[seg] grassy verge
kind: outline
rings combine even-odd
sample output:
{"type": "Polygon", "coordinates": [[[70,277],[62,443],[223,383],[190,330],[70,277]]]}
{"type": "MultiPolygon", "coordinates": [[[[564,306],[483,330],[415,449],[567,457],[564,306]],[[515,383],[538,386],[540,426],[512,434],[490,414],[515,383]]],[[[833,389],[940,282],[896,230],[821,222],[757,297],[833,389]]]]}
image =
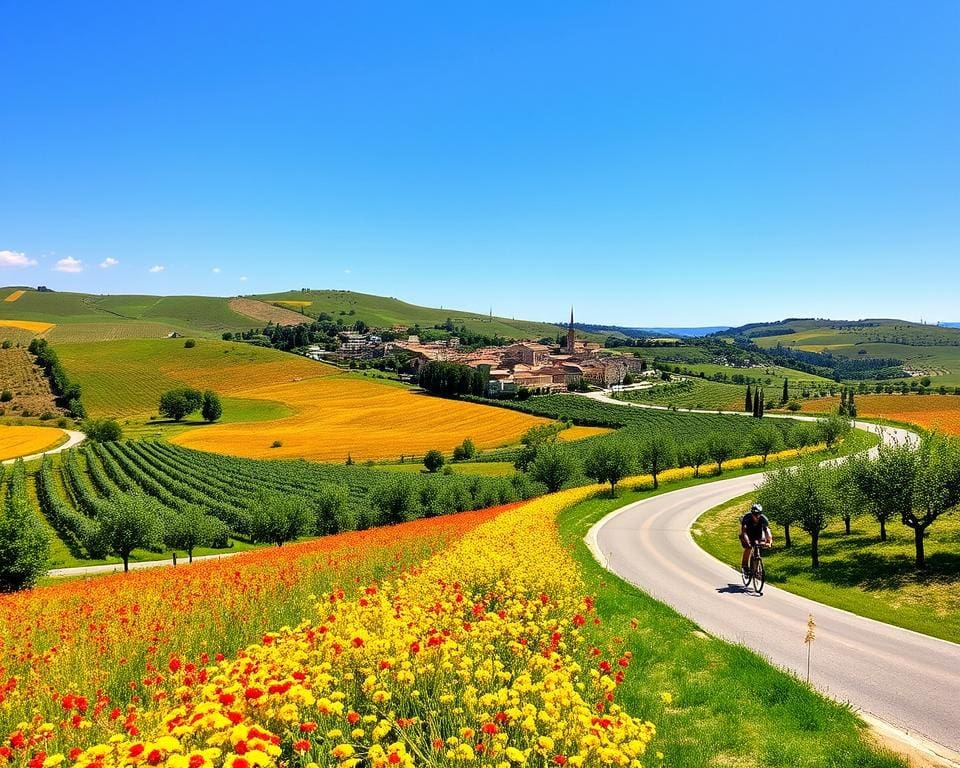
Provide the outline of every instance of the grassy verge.
{"type": "MultiPolygon", "coordinates": [[[[783,548],[782,533],[774,526],[775,546],[765,558],[768,582],[793,593],[864,616],[955,642],[960,642],[960,514],[942,516],[929,530],[926,541],[927,565],[923,572],[918,572],[914,563],[913,532],[897,521],[888,524],[888,541],[879,542],[879,524],[870,515],[858,515],[851,519],[851,534],[845,534],[842,520],[833,522],[820,538],[820,567],[815,571],[811,568],[809,538],[802,531],[791,529],[793,547],[783,548]]],[[[740,546],[736,539],[737,517],[745,514],[750,502],[746,495],[709,510],[697,520],[694,528],[695,540],[705,551],[726,562],[736,562],[740,556],[740,546]]]]}
{"type": "MultiPolygon", "coordinates": [[[[51,537],[51,546],[48,565],[49,569],[72,568],[106,565],[116,565],[122,568],[122,560],[117,557],[109,557],[102,559],[75,558],[51,527],[48,532],[51,537]]],[[[230,538],[230,547],[219,549],[199,547],[194,550],[194,557],[231,554],[258,548],[274,546],[270,544],[260,544],[254,545],[242,540],[230,538]]],[[[130,563],[143,562],[172,561],[172,551],[154,552],[142,549],[135,549],[130,556],[130,563]]],[[[187,563],[188,557],[186,551],[176,550],[178,563],[187,563]]]]}
{"type": "MultiPolygon", "coordinates": [[[[633,653],[630,669],[619,698],[628,711],[655,721],[658,731],[654,747],[665,754],[665,764],[675,768],[708,766],[862,767],[873,768],[905,766],[900,759],[869,744],[863,723],[847,708],[824,698],[796,679],[778,670],[751,651],[708,636],[678,613],[604,570],[593,560],[582,539],[591,525],[608,512],[623,505],[654,494],[650,491],[622,493],[620,498],[598,497],[568,508],[558,517],[560,532],[581,569],[585,582],[594,587],[597,611],[603,623],[590,629],[597,645],[614,654],[633,653]]],[[[699,482],[687,480],[659,492],[699,482]]]]}

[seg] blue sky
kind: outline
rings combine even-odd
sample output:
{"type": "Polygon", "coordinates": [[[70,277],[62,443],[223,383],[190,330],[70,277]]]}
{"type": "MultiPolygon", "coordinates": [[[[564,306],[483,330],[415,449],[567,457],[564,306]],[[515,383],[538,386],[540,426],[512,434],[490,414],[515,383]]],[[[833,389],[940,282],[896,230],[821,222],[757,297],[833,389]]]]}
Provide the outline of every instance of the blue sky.
{"type": "Polygon", "coordinates": [[[0,284],[45,284],[60,290],[234,295],[305,286],[347,288],[420,302],[547,320],[561,319],[572,302],[583,321],[638,325],[732,324],[797,315],[960,320],[960,45],[960,2],[670,3],[596,2],[460,3],[116,3],[20,3],[0,1],[0,284]]]}

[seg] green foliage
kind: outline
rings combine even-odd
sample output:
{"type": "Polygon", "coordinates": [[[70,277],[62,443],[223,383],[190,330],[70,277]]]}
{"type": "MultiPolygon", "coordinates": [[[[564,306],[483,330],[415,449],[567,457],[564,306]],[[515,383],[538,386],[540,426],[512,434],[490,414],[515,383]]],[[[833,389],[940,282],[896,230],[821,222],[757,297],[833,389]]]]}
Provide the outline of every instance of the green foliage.
{"type": "Polygon", "coordinates": [[[578,464],[569,452],[555,442],[549,441],[540,444],[535,448],[533,461],[529,464],[528,469],[531,478],[544,484],[549,492],[557,492],[579,472],[578,464]]]}
{"type": "Polygon", "coordinates": [[[688,466],[694,468],[694,477],[700,477],[700,467],[710,459],[709,448],[706,440],[698,440],[692,441],[681,446],[678,451],[678,464],[681,466],[688,466]]]}
{"type": "Polygon", "coordinates": [[[446,396],[463,395],[483,396],[486,390],[487,380],[487,375],[481,371],[472,367],[456,363],[439,361],[430,361],[421,366],[418,376],[418,384],[424,389],[435,394],[446,396]]]}
{"type": "Polygon", "coordinates": [[[468,436],[460,445],[455,447],[453,453],[453,461],[459,461],[470,460],[476,456],[477,450],[474,442],[468,436]]]}
{"type": "Polygon", "coordinates": [[[191,338],[187,338],[184,343],[184,348],[191,349],[196,347],[196,340],[191,338]]]}
{"type": "Polygon", "coordinates": [[[634,453],[624,440],[605,440],[594,445],[587,455],[584,465],[585,475],[600,484],[609,483],[611,488],[611,496],[615,495],[617,483],[632,473],[636,463],[634,453]]]}
{"type": "Polygon", "coordinates": [[[841,439],[848,434],[851,428],[849,421],[838,414],[833,414],[825,418],[817,420],[816,427],[820,438],[826,445],[828,449],[832,450],[841,439]]]}
{"type": "Polygon", "coordinates": [[[320,483],[312,495],[312,501],[314,506],[317,535],[324,535],[353,530],[357,527],[356,513],[349,507],[349,495],[345,487],[332,483],[320,483]]]}
{"type": "Polygon", "coordinates": [[[372,507],[378,514],[376,522],[382,524],[394,524],[409,521],[421,516],[421,510],[417,484],[415,479],[404,475],[398,475],[370,491],[369,500],[372,507]]]}
{"type": "Polygon", "coordinates": [[[787,437],[787,443],[792,447],[796,448],[800,453],[805,448],[815,445],[818,438],[818,430],[814,425],[808,422],[796,422],[791,429],[787,437]]]}
{"type": "Polygon", "coordinates": [[[762,456],[764,466],[770,453],[775,453],[780,450],[783,444],[783,436],[781,431],[775,428],[768,426],[754,430],[750,436],[749,441],[750,449],[755,453],[762,456]]]}
{"type": "Polygon", "coordinates": [[[730,436],[724,433],[715,433],[708,438],[707,443],[707,451],[709,456],[717,465],[717,474],[721,474],[723,465],[727,461],[736,455],[737,450],[730,436]]]}
{"type": "Polygon", "coordinates": [[[438,471],[445,463],[445,458],[442,452],[436,449],[431,449],[425,455],[423,461],[424,466],[429,472],[434,473],[438,471]]]}
{"type": "Polygon", "coordinates": [[[165,392],[160,396],[158,410],[161,415],[174,420],[179,421],[200,408],[203,401],[203,395],[198,390],[188,387],[179,387],[165,392]]]}
{"type": "Polygon", "coordinates": [[[122,429],[119,423],[115,419],[105,418],[96,418],[86,420],[81,426],[88,439],[95,442],[104,442],[117,441],[122,438],[122,429]]]}
{"type": "Polygon", "coordinates": [[[129,557],[132,551],[139,548],[154,549],[161,547],[164,528],[159,507],[155,500],[141,493],[137,493],[118,497],[104,502],[99,507],[97,515],[97,536],[100,541],[100,548],[121,558],[124,564],[124,571],[129,571],[129,557]]]}
{"type": "Polygon", "coordinates": [[[4,389],[0,394],[0,402],[8,402],[13,399],[13,395],[11,391],[4,389]]]}
{"type": "Polygon", "coordinates": [[[196,547],[211,547],[222,548],[226,546],[229,538],[229,528],[225,523],[209,515],[198,505],[190,505],[180,512],[163,516],[163,540],[167,547],[186,551],[190,562],[192,562],[193,552],[196,547]]]}
{"type": "Polygon", "coordinates": [[[14,466],[0,514],[0,592],[14,591],[32,586],[46,571],[50,543],[40,521],[28,499],[26,487],[26,472],[22,460],[18,460],[14,466]]]}
{"type": "Polygon", "coordinates": [[[654,489],[659,487],[658,475],[664,470],[678,465],[678,449],[674,440],[666,434],[656,433],[640,442],[638,454],[639,464],[641,471],[652,475],[654,489]]]}
{"type": "Polygon", "coordinates": [[[208,422],[215,422],[222,416],[223,410],[221,401],[218,395],[211,390],[205,390],[202,395],[201,412],[203,419],[208,422]]]}
{"type": "Polygon", "coordinates": [[[43,368],[50,384],[51,389],[57,397],[59,402],[69,410],[75,418],[82,418],[86,415],[84,407],[81,401],[81,389],[79,384],[71,381],[53,348],[46,339],[36,337],[29,343],[28,351],[36,356],[36,363],[43,368]]]}
{"type": "Polygon", "coordinates": [[[280,546],[314,530],[316,524],[313,513],[305,498],[295,495],[288,495],[265,491],[261,491],[254,499],[248,511],[248,531],[251,541],[258,543],[270,543],[280,546]]]}

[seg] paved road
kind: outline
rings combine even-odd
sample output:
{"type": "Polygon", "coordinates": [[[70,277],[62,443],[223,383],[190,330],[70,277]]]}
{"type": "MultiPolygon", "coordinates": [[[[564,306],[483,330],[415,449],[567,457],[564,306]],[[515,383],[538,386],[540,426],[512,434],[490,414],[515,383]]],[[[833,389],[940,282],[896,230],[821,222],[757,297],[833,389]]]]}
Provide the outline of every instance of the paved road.
{"type": "MultiPolygon", "coordinates": [[[[53,578],[100,575],[111,573],[118,573],[123,571],[123,566],[121,562],[111,564],[84,566],[55,569],[48,571],[47,575],[53,578]]],[[[172,566],[172,558],[158,560],[131,562],[128,567],[131,571],[151,568],[172,566]]],[[[227,552],[219,554],[196,556],[192,559],[194,563],[206,560],[227,558],[236,555],[248,550],[233,552],[227,552]]],[[[189,565],[188,559],[181,556],[178,560],[178,567],[189,565]]]]}
{"type": "MultiPolygon", "coordinates": [[[[768,586],[762,596],[744,590],[737,570],[705,553],[694,541],[689,528],[704,511],[752,490],[760,479],[755,475],[724,480],[670,492],[623,507],[598,522],[589,532],[586,541],[601,565],[692,619],[710,633],[757,650],[776,664],[804,677],[806,673],[806,648],[803,642],[808,614],[814,614],[817,625],[810,682],[832,698],[851,703],[856,709],[953,750],[960,751],[960,646],[844,612],[768,586]]],[[[884,439],[909,439],[908,432],[887,428],[883,430],[884,439]]],[[[857,423],[862,428],[878,430],[874,425],[857,423]]]]}
{"type": "MultiPolygon", "coordinates": [[[[63,429],[62,431],[68,435],[68,440],[64,443],[50,450],[21,457],[25,462],[40,458],[44,455],[58,453],[74,446],[84,441],[87,437],[84,433],[74,430],[63,429]]],[[[14,464],[19,458],[14,458],[1,462],[4,464],[14,464]]]]}

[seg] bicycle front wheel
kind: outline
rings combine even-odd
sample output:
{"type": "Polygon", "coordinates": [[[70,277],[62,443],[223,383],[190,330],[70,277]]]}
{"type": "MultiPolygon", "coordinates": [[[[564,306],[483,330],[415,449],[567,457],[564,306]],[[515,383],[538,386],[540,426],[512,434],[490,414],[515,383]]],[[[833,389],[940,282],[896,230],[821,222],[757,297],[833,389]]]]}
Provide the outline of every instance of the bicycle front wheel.
{"type": "Polygon", "coordinates": [[[752,574],[753,583],[755,591],[759,594],[762,594],[763,589],[765,582],[765,573],[762,559],[758,557],[755,561],[752,574]]]}

